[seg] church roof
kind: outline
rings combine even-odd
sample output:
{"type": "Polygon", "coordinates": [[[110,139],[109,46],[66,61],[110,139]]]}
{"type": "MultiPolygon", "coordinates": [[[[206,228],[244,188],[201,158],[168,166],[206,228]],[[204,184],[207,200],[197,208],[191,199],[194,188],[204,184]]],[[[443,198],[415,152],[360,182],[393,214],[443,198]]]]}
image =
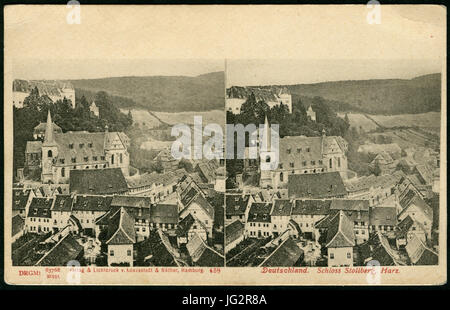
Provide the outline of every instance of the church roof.
{"type": "Polygon", "coordinates": [[[73,170],[71,171],[69,181],[69,189],[71,193],[81,194],[102,195],[122,193],[127,192],[128,190],[127,184],[122,172],[121,168],[107,168],[105,169],[95,169],[73,170]]]}

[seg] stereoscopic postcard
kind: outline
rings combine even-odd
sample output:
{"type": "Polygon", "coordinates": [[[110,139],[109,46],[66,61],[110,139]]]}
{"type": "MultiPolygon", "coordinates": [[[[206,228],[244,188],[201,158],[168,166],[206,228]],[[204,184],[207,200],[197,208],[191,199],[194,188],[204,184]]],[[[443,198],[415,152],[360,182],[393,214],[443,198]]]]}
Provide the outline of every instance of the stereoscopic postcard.
{"type": "Polygon", "coordinates": [[[5,7],[4,146],[4,260],[5,282],[11,285],[247,285],[252,286],[297,285],[439,285],[447,282],[446,97],[446,7],[417,5],[392,6],[370,1],[365,5],[160,6],[144,5],[84,5],[71,0],[65,5],[11,5],[5,7]]]}

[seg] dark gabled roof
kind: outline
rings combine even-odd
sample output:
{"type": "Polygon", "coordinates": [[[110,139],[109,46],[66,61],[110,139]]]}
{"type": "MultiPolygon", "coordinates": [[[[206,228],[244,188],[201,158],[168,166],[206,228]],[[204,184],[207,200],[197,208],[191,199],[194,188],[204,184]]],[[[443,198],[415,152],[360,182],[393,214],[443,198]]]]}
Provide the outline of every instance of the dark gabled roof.
{"type": "Polygon", "coordinates": [[[393,266],[401,264],[401,261],[396,257],[394,252],[390,246],[388,240],[379,231],[370,235],[369,240],[359,246],[359,252],[361,256],[361,263],[366,264],[367,261],[371,260],[375,260],[379,262],[381,266],[393,266]]]}
{"type": "Polygon", "coordinates": [[[214,181],[216,177],[215,168],[209,163],[199,163],[196,167],[195,171],[197,171],[205,182],[210,183],[214,181]]]}
{"type": "Polygon", "coordinates": [[[417,265],[438,265],[438,254],[429,248],[423,243],[421,239],[414,234],[414,235],[408,242],[405,248],[407,252],[412,264],[417,265]]]}
{"type": "Polygon", "coordinates": [[[69,183],[71,193],[82,194],[95,194],[99,195],[123,193],[128,191],[127,183],[121,169],[119,168],[109,168],[105,169],[95,169],[75,170],[71,170],[69,183]]]}
{"type": "Polygon", "coordinates": [[[167,247],[166,242],[163,238],[163,233],[158,230],[158,232],[153,233],[152,232],[148,238],[136,244],[137,252],[137,260],[140,262],[149,261],[150,265],[157,266],[179,266],[175,258],[172,254],[167,247]]]}
{"type": "Polygon", "coordinates": [[[202,193],[199,193],[195,198],[191,200],[191,202],[185,207],[187,208],[193,204],[196,204],[203,208],[208,215],[211,219],[214,219],[214,209],[212,206],[203,195],[202,193]]]}
{"type": "Polygon", "coordinates": [[[337,210],[356,211],[369,211],[369,200],[360,200],[340,199],[336,199],[331,201],[330,210],[337,210]]]}
{"type": "Polygon", "coordinates": [[[328,172],[330,173],[308,174],[295,174],[289,175],[288,182],[288,194],[290,198],[329,198],[342,196],[347,194],[344,184],[340,175],[338,172],[328,172]]]}
{"type": "Polygon", "coordinates": [[[226,195],[225,199],[226,207],[226,214],[227,216],[240,215],[244,215],[247,207],[250,196],[251,195],[231,194],[230,195],[226,195]]]}
{"type": "Polygon", "coordinates": [[[271,218],[270,214],[272,209],[272,203],[259,203],[253,202],[255,203],[252,203],[250,208],[247,221],[250,222],[264,222],[269,223],[271,222],[271,218]]]}
{"type": "Polygon", "coordinates": [[[187,206],[196,195],[200,193],[200,189],[198,189],[195,187],[189,187],[191,188],[187,188],[182,194],[181,198],[181,202],[183,206],[187,206]]]}
{"type": "Polygon", "coordinates": [[[81,254],[83,250],[83,246],[78,243],[72,235],[73,234],[69,234],[56,244],[36,265],[43,266],[66,266],[69,261],[77,259],[81,254]]]}
{"type": "Polygon", "coordinates": [[[128,214],[125,208],[119,208],[109,221],[106,242],[106,244],[118,245],[119,244],[133,244],[136,242],[135,235],[135,230],[134,226],[135,222],[133,218],[128,214]]]}
{"type": "Polygon", "coordinates": [[[274,205],[272,209],[271,216],[290,216],[292,211],[293,205],[293,204],[290,200],[284,199],[277,199],[275,200],[274,201],[274,205]]]}
{"type": "Polygon", "coordinates": [[[149,208],[151,204],[151,200],[150,197],[125,196],[114,196],[111,202],[111,206],[124,207],[145,208],[149,208]]]}
{"type": "Polygon", "coordinates": [[[326,246],[327,248],[334,247],[332,248],[347,247],[353,247],[355,244],[355,239],[353,227],[353,222],[347,217],[343,211],[339,211],[331,220],[328,228],[326,246]]]}
{"type": "Polygon", "coordinates": [[[192,226],[195,222],[195,220],[193,216],[190,213],[182,219],[179,223],[177,227],[176,232],[177,236],[185,236],[188,232],[192,226]]]}
{"type": "Polygon", "coordinates": [[[232,223],[226,226],[225,229],[225,239],[226,237],[225,244],[227,245],[233,242],[243,235],[245,226],[244,225],[241,221],[237,220],[232,223]]]}
{"type": "Polygon", "coordinates": [[[72,211],[73,197],[70,195],[56,195],[55,199],[55,203],[54,203],[52,208],[51,211],[57,211],[62,212],[60,211],[70,212],[72,211]]]}
{"type": "Polygon", "coordinates": [[[400,198],[400,202],[399,200],[400,205],[403,209],[407,207],[410,203],[413,198],[417,195],[416,192],[410,189],[408,189],[406,193],[402,193],[402,195],[400,198]]]}
{"type": "MultiPolygon", "coordinates": [[[[34,134],[45,133],[46,127],[47,122],[41,122],[36,126],[34,127],[33,132],[34,134]]],[[[57,125],[57,124],[53,122],[52,125],[53,131],[57,133],[62,133],[62,131],[61,127],[57,125]]]]}
{"type": "Polygon", "coordinates": [[[416,206],[427,218],[431,221],[433,217],[433,211],[431,207],[420,197],[417,195],[415,195],[409,202],[401,212],[401,214],[403,213],[412,205],[416,206]]]}
{"type": "Polygon", "coordinates": [[[151,205],[150,210],[150,222],[153,223],[174,224],[178,223],[178,206],[173,204],[157,204],[155,205],[151,205]]]}
{"type": "Polygon", "coordinates": [[[379,226],[382,225],[395,226],[397,223],[397,215],[396,208],[394,207],[372,207],[370,208],[369,217],[369,225],[379,226]]]}
{"type": "Polygon", "coordinates": [[[25,223],[25,220],[19,215],[14,215],[16,216],[12,217],[12,237],[13,237],[17,234],[22,231],[25,223]]]}
{"type": "Polygon", "coordinates": [[[110,210],[111,206],[112,196],[87,195],[77,195],[74,199],[72,210],[75,211],[94,211],[101,212],[110,210]]]}
{"type": "Polygon", "coordinates": [[[292,238],[289,237],[270,254],[262,263],[259,267],[287,267],[294,266],[302,257],[304,253],[300,246],[299,248],[292,238]]]}
{"type": "Polygon", "coordinates": [[[219,253],[208,246],[206,244],[201,237],[195,234],[187,243],[186,247],[191,258],[195,266],[199,266],[206,267],[224,266],[224,256],[219,253]]]}
{"type": "Polygon", "coordinates": [[[292,210],[292,215],[327,215],[329,212],[330,207],[331,203],[331,200],[319,200],[311,199],[303,200],[297,199],[299,200],[295,200],[294,206],[292,210]]]}
{"type": "Polygon", "coordinates": [[[28,199],[31,192],[31,189],[26,190],[20,189],[13,189],[12,210],[25,210],[28,199]]]}
{"type": "Polygon", "coordinates": [[[51,212],[50,210],[52,206],[54,198],[41,198],[33,197],[29,208],[28,217],[36,217],[47,218],[51,218],[51,212]]]}

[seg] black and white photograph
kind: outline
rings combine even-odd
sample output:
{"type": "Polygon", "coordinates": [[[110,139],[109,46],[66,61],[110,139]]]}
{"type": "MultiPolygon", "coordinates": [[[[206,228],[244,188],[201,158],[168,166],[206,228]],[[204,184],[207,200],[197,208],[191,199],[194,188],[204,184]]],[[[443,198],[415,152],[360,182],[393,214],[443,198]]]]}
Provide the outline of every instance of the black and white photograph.
{"type": "MultiPolygon", "coordinates": [[[[261,167],[267,160],[260,151],[263,145],[260,140],[253,146],[258,149],[257,156],[227,161],[227,178],[225,243],[227,267],[270,267],[279,266],[342,267],[367,266],[368,262],[384,266],[438,265],[439,247],[440,139],[441,77],[439,62],[431,60],[382,62],[367,60],[340,61],[266,60],[228,60],[227,65],[227,84],[226,100],[227,124],[265,124],[264,130],[271,131],[271,125],[277,125],[279,135],[277,168],[268,170],[261,167]]],[[[244,155],[250,154],[252,133],[248,131],[244,155]]],[[[269,150],[274,136],[267,134],[264,143],[269,150]]]]}
{"type": "Polygon", "coordinates": [[[14,266],[65,266],[76,261],[81,266],[224,266],[223,246],[225,173],[224,162],[216,159],[174,159],[170,148],[175,139],[171,134],[173,124],[184,123],[192,127],[193,115],[201,116],[205,123],[224,123],[224,61],[171,61],[141,60],[138,71],[134,61],[107,62],[100,60],[79,60],[86,65],[74,68],[69,62],[28,60],[18,65],[12,85],[14,134],[14,175],[12,207],[12,261],[14,266]],[[115,74],[109,69],[116,64],[115,74]]]}

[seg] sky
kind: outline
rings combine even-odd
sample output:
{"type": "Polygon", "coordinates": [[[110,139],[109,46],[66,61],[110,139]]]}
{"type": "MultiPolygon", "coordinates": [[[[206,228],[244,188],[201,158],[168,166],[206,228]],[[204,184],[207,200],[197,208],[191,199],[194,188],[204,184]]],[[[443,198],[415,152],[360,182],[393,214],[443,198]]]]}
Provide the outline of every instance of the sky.
{"type": "Polygon", "coordinates": [[[250,86],[282,84],[284,85],[295,84],[305,84],[329,81],[350,80],[381,79],[389,79],[393,78],[410,79],[422,75],[441,72],[442,62],[438,60],[432,60],[428,59],[420,60],[372,60],[362,59],[346,60],[314,59],[308,60],[300,59],[264,60],[227,60],[226,71],[227,83],[227,87],[234,86],[250,86]]]}
{"type": "Polygon", "coordinates": [[[332,80],[380,78],[409,78],[419,75],[439,71],[446,52],[446,8],[441,6],[400,6],[380,5],[380,24],[368,24],[367,17],[371,9],[364,5],[291,6],[287,5],[279,6],[266,5],[256,6],[114,6],[80,5],[80,24],[69,24],[66,17],[74,10],[62,5],[55,6],[43,5],[23,6],[5,6],[5,73],[8,78],[43,79],[62,79],[97,78],[110,76],[185,75],[193,76],[204,73],[223,70],[223,60],[228,59],[227,84],[307,83],[332,80]]]}

